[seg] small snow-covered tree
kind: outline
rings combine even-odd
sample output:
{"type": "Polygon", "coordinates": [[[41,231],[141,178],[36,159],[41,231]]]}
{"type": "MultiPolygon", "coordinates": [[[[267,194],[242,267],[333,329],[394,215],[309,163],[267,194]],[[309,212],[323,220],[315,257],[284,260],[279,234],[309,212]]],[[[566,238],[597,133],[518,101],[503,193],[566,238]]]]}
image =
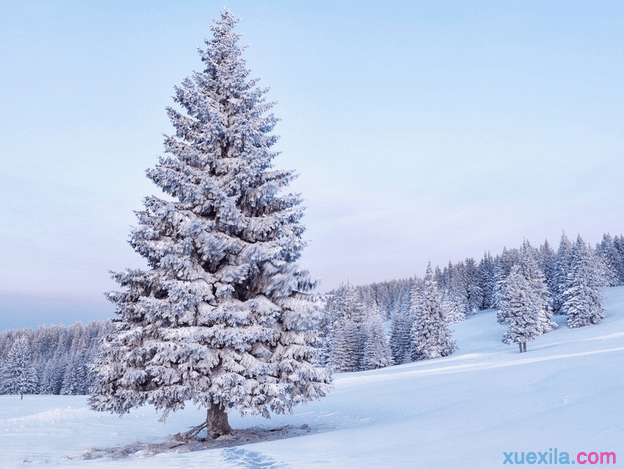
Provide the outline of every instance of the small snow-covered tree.
{"type": "Polygon", "coordinates": [[[519,343],[520,352],[526,352],[526,342],[534,340],[543,334],[540,319],[542,304],[539,295],[532,287],[529,281],[523,273],[520,265],[514,265],[507,279],[504,298],[499,313],[499,323],[510,325],[503,337],[503,342],[508,344],[519,343]]]}
{"type": "Polygon", "coordinates": [[[162,418],[192,402],[207,409],[205,427],[210,438],[231,432],[227,413],[235,408],[245,415],[291,412],[292,406],[325,396],[330,386],[330,374],[317,363],[317,350],[313,345],[320,312],[309,295],[316,282],[295,264],[304,248],[301,200],[298,195],[280,193],[295,177],[294,172],[274,169],[272,162],[277,153],[271,149],[278,138],[270,133],[277,121],[264,97],[268,89],[257,87],[257,79],[250,79],[234,27],[239,21],[225,8],[211,27],[213,37],[200,52],[204,68],[176,87],[174,100],[182,109],[167,109],[176,134],[165,138],[165,154],[147,176],[170,197],[146,197],[144,210],[137,212],[139,226],[131,233],[130,246],[148,261],[149,270],[134,269],[112,275],[125,291],[107,294],[117,308],[118,330],[105,341],[102,355],[95,362],[99,383],[92,389],[91,406],[96,410],[124,414],[134,407],[148,403],[163,411],[162,418]]]}
{"type": "Polygon", "coordinates": [[[570,253],[571,263],[571,271],[568,276],[567,288],[564,293],[560,312],[567,315],[567,322],[570,328],[581,327],[599,323],[605,318],[601,290],[605,285],[604,271],[597,256],[592,251],[579,235],[570,253]]]}
{"type": "Polygon", "coordinates": [[[0,371],[0,384],[2,394],[19,394],[22,400],[25,394],[37,394],[38,379],[35,367],[32,359],[31,346],[26,336],[19,336],[13,343],[4,359],[2,368],[0,371]]]}
{"type": "Polygon", "coordinates": [[[440,295],[433,277],[431,265],[429,262],[424,280],[422,292],[414,309],[414,321],[411,332],[411,338],[413,346],[413,360],[429,359],[448,356],[457,350],[457,345],[451,338],[451,333],[444,318],[440,295]]]}

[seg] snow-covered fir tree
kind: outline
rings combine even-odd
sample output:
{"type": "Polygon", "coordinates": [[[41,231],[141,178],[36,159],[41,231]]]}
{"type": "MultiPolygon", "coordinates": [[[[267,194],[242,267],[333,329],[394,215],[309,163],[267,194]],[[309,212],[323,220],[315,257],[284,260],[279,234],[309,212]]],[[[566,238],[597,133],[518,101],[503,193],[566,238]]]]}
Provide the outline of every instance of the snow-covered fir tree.
{"type": "Polygon", "coordinates": [[[350,372],[357,371],[356,367],[353,363],[354,361],[353,356],[355,352],[351,342],[352,328],[352,324],[343,322],[337,324],[333,327],[331,339],[331,346],[328,365],[329,369],[333,372],[350,372]]]}
{"type": "Polygon", "coordinates": [[[509,344],[518,342],[520,352],[526,352],[526,342],[534,340],[543,334],[540,318],[543,304],[538,292],[532,287],[530,282],[523,273],[521,265],[514,265],[506,281],[505,296],[501,303],[501,309],[498,314],[498,321],[502,324],[509,324],[509,328],[504,335],[503,342],[509,344]]]}
{"type": "Polygon", "coordinates": [[[29,339],[25,336],[19,336],[13,343],[6,356],[4,357],[2,367],[0,370],[0,385],[2,394],[19,394],[22,400],[25,394],[37,394],[38,380],[37,373],[32,358],[32,354],[29,339]]]}
{"type": "Polygon", "coordinates": [[[466,316],[466,305],[465,298],[452,288],[446,290],[442,296],[442,302],[441,304],[444,318],[448,325],[459,323],[465,320],[466,316]]]}
{"type": "Polygon", "coordinates": [[[621,279],[622,263],[622,259],[612,237],[608,234],[604,234],[601,243],[597,244],[596,253],[603,263],[605,272],[604,276],[607,287],[612,287],[620,285],[621,279]]]}
{"type": "Polygon", "coordinates": [[[63,377],[63,383],[61,387],[60,393],[64,395],[83,395],[88,393],[87,384],[87,349],[84,335],[73,341],[69,354],[63,377]]]}
{"type": "Polygon", "coordinates": [[[388,342],[379,310],[375,303],[367,312],[365,327],[365,337],[364,350],[362,362],[362,370],[371,370],[386,367],[392,365],[392,359],[388,342]]]}
{"type": "Polygon", "coordinates": [[[362,355],[363,338],[360,329],[353,320],[345,319],[335,325],[332,340],[332,349],[330,357],[330,366],[333,371],[338,372],[355,372],[360,370],[362,355]]]}
{"type": "Polygon", "coordinates": [[[558,250],[555,258],[551,293],[552,301],[552,309],[555,314],[562,314],[561,309],[564,299],[565,292],[568,288],[568,278],[571,271],[571,257],[572,245],[565,233],[563,233],[560,242],[558,250]]]}
{"type": "Polygon", "coordinates": [[[66,366],[60,367],[58,361],[53,358],[48,360],[43,369],[43,372],[40,381],[39,389],[41,394],[52,395],[59,394],[62,386],[62,377],[61,368],[63,371],[66,366]]]}
{"type": "Polygon", "coordinates": [[[567,287],[564,293],[561,308],[562,314],[566,314],[569,327],[574,328],[600,323],[605,318],[601,290],[605,285],[604,271],[600,265],[598,256],[594,254],[589,246],[588,247],[579,235],[570,252],[571,271],[568,275],[567,287]]]}
{"type": "Polygon", "coordinates": [[[43,377],[47,395],[48,394],[62,394],[62,390],[64,387],[64,380],[66,377],[67,366],[71,360],[70,354],[70,350],[67,346],[68,340],[68,335],[62,330],[58,330],[58,345],[51,361],[54,365],[49,368],[46,368],[47,372],[43,377]]]}
{"type": "Polygon", "coordinates": [[[444,318],[440,295],[434,279],[431,264],[429,263],[423,283],[422,291],[414,308],[414,320],[411,332],[411,339],[413,347],[412,358],[416,360],[430,359],[451,355],[457,348],[456,342],[452,340],[450,331],[444,318]]]}
{"type": "Polygon", "coordinates": [[[418,284],[414,285],[412,295],[404,291],[397,302],[397,308],[392,316],[391,334],[389,342],[393,363],[397,365],[411,362],[412,349],[411,342],[411,330],[413,323],[413,318],[411,314],[411,296],[420,294],[418,284]]]}
{"type": "Polygon", "coordinates": [[[450,290],[455,301],[462,304],[464,308],[463,315],[470,315],[476,313],[480,308],[483,302],[483,290],[479,284],[478,273],[478,267],[474,259],[469,258],[454,265],[450,262],[444,271],[443,278],[443,288],[437,287],[442,291],[450,290]]]}
{"type": "MultiPolygon", "coordinates": [[[[449,266],[445,269],[444,280],[443,284],[445,285],[442,291],[442,308],[445,319],[448,324],[453,324],[461,322],[466,318],[466,314],[470,309],[464,285],[465,278],[456,267],[449,262],[449,266]]],[[[436,280],[436,285],[440,286],[436,280]]]]}
{"type": "Polygon", "coordinates": [[[350,372],[359,371],[361,367],[365,337],[365,307],[360,298],[359,291],[348,281],[340,286],[334,293],[328,306],[331,323],[331,350],[329,363],[332,370],[339,372],[350,372]]]}
{"type": "Polygon", "coordinates": [[[482,293],[482,302],[479,309],[483,310],[492,308],[494,304],[495,274],[495,262],[488,250],[478,265],[477,280],[478,284],[482,293]]]}
{"type": "Polygon", "coordinates": [[[467,258],[464,263],[458,264],[463,267],[464,286],[466,294],[466,299],[467,307],[466,314],[468,315],[475,314],[480,309],[483,302],[483,298],[484,296],[483,291],[479,283],[478,270],[478,266],[476,262],[473,258],[467,258]]]}
{"type": "Polygon", "coordinates": [[[624,285],[624,235],[618,236],[613,236],[613,246],[618,255],[619,261],[618,265],[618,269],[619,278],[618,285],[624,285]]]}
{"type": "Polygon", "coordinates": [[[154,169],[148,170],[147,176],[170,197],[146,197],[144,210],[137,212],[139,226],[131,233],[130,246],[148,261],[149,270],[134,269],[114,274],[114,279],[126,290],[107,294],[117,308],[119,330],[108,338],[95,367],[99,380],[89,401],[93,409],[124,414],[134,407],[149,403],[163,411],[162,418],[192,402],[207,409],[205,427],[210,438],[230,432],[228,412],[235,409],[246,415],[290,412],[295,405],[325,396],[330,387],[330,374],[317,363],[317,351],[312,345],[320,313],[308,294],[316,284],[296,263],[304,247],[301,200],[298,195],[280,193],[295,177],[294,172],[274,169],[272,161],[277,154],[272,148],[278,137],[270,134],[277,121],[264,97],[268,89],[257,87],[257,79],[249,79],[239,35],[232,30],[239,21],[225,8],[211,27],[213,37],[200,52],[204,68],[175,88],[174,100],[182,110],[167,109],[176,134],[165,138],[165,154],[154,169]]]}
{"type": "Polygon", "coordinates": [[[539,326],[542,333],[546,333],[555,329],[557,325],[552,319],[551,300],[546,282],[545,277],[539,264],[539,251],[532,246],[528,240],[524,240],[523,244],[520,250],[519,265],[525,278],[528,282],[529,287],[532,291],[532,297],[536,303],[533,306],[539,310],[539,326]]]}
{"type": "Polygon", "coordinates": [[[506,284],[507,278],[510,273],[513,266],[518,262],[519,252],[517,249],[512,249],[508,250],[504,246],[502,253],[496,257],[495,266],[493,298],[493,302],[492,306],[497,309],[501,309],[503,300],[504,300],[506,293],[506,284]]]}
{"type": "Polygon", "coordinates": [[[546,285],[548,289],[549,303],[551,309],[554,313],[553,304],[553,299],[556,292],[555,275],[555,267],[556,254],[547,239],[539,248],[538,257],[539,265],[543,273],[546,285]]]}
{"type": "MultiPolygon", "coordinates": [[[[557,327],[556,323],[552,320],[551,299],[544,275],[539,264],[539,251],[531,246],[529,242],[525,240],[516,258],[516,262],[511,271],[517,270],[524,280],[522,284],[517,284],[513,287],[517,289],[521,286],[526,290],[523,294],[526,301],[531,301],[530,305],[526,305],[528,311],[534,311],[536,315],[537,326],[541,334],[551,331],[557,327]]],[[[497,322],[510,325],[517,323],[518,312],[510,304],[510,299],[517,299],[517,292],[507,292],[510,272],[505,280],[504,295],[500,301],[500,308],[497,314],[497,322]]]]}
{"type": "Polygon", "coordinates": [[[323,311],[323,313],[317,327],[318,333],[315,341],[315,345],[318,350],[318,360],[321,365],[329,368],[330,364],[332,348],[333,332],[334,322],[330,304],[331,300],[331,295],[320,295],[317,297],[319,309],[323,311]]]}
{"type": "Polygon", "coordinates": [[[424,289],[424,283],[422,279],[416,279],[411,290],[410,295],[405,297],[406,302],[404,306],[401,310],[402,316],[402,329],[400,339],[403,347],[402,352],[403,356],[400,358],[400,362],[394,362],[397,363],[409,363],[414,361],[414,350],[412,338],[412,331],[416,313],[417,306],[419,302],[424,289]]]}

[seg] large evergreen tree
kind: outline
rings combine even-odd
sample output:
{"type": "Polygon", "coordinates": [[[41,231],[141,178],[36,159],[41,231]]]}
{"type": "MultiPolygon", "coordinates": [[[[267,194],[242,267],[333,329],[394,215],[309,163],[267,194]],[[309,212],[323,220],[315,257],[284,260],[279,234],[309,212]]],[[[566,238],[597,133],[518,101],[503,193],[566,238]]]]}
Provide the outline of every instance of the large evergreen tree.
{"type": "Polygon", "coordinates": [[[163,418],[191,401],[207,409],[206,427],[209,438],[230,432],[226,413],[235,408],[243,414],[259,414],[268,418],[271,412],[289,412],[294,405],[324,396],[330,387],[329,373],[317,364],[313,343],[319,313],[308,293],[316,283],[295,264],[304,246],[300,196],[280,193],[296,175],[292,172],[273,169],[272,161],[277,153],[271,149],[278,137],[270,134],[277,120],[265,99],[267,89],[257,87],[257,79],[247,79],[249,73],[241,56],[245,46],[238,45],[240,35],[232,30],[239,21],[225,8],[211,27],[213,37],[200,52],[204,68],[175,88],[174,100],[183,110],[167,109],[176,134],[165,138],[165,156],[146,175],[170,197],[146,197],[144,210],[137,213],[139,225],[131,234],[130,245],[149,263],[149,270],[136,269],[114,274],[114,279],[126,290],[107,294],[117,307],[118,331],[108,339],[96,365],[99,381],[89,402],[94,409],[122,414],[148,402],[163,411],[163,418]]]}

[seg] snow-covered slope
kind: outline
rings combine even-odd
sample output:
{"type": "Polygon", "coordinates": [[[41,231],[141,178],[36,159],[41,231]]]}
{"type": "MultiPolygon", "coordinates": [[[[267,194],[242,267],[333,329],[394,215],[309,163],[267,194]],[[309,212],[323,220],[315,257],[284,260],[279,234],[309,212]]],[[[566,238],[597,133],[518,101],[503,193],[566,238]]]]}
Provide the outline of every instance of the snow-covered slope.
{"type": "Polygon", "coordinates": [[[297,409],[293,416],[277,416],[272,419],[230,417],[233,428],[260,426],[274,427],[310,425],[313,431],[310,435],[224,449],[177,454],[169,453],[149,457],[139,454],[126,459],[85,461],[77,458],[89,448],[124,446],[135,441],[156,442],[202,421],[205,412],[190,408],[171,416],[165,425],[158,422],[158,415],[150,408],[141,408],[122,418],[88,411],[84,397],[26,396],[22,402],[15,396],[0,396],[0,468],[30,467],[47,460],[45,467],[159,468],[228,467],[269,468],[479,468],[500,467],[505,461],[504,452],[545,453],[568,452],[571,463],[579,452],[616,452],[620,467],[624,461],[624,287],[606,290],[607,317],[601,325],[569,330],[562,318],[556,318],[561,327],[529,344],[527,354],[519,354],[517,348],[500,343],[505,327],[497,325],[494,311],[483,312],[453,327],[460,350],[450,357],[369,372],[335,375],[335,389],[322,401],[297,409]]]}

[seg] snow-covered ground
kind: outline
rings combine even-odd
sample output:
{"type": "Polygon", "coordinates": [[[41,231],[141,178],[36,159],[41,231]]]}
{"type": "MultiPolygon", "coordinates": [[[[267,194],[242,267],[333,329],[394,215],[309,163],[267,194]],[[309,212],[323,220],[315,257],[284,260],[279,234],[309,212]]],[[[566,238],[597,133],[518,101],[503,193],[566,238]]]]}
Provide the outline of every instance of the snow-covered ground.
{"type": "Polygon", "coordinates": [[[123,447],[136,441],[156,443],[201,421],[205,413],[192,407],[171,416],[165,424],[158,422],[158,415],[150,408],[137,409],[124,418],[88,411],[85,397],[42,396],[0,396],[0,468],[28,467],[159,468],[449,468],[498,468],[505,462],[504,452],[569,452],[571,463],[579,452],[616,452],[618,466],[624,465],[624,286],[605,291],[607,317],[601,325],[570,330],[559,317],[560,328],[529,344],[527,354],[519,354],[517,347],[500,343],[505,327],[497,325],[494,311],[483,312],[453,327],[460,350],[450,357],[369,372],[335,375],[335,389],[324,400],[297,409],[293,416],[276,416],[272,419],[230,417],[233,428],[311,425],[311,435],[199,452],[165,453],[147,457],[143,452],[124,459],[80,459],[89,448],[123,447]]]}

